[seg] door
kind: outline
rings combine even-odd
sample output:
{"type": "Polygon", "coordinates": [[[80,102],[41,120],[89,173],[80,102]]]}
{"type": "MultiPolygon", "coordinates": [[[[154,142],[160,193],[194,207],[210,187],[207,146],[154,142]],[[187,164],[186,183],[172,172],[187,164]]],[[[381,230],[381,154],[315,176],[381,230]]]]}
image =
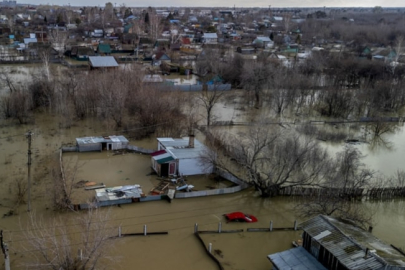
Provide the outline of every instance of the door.
{"type": "Polygon", "coordinates": [[[175,175],[176,173],[175,174],[176,170],[176,164],[173,162],[169,164],[169,175],[175,175]]]}

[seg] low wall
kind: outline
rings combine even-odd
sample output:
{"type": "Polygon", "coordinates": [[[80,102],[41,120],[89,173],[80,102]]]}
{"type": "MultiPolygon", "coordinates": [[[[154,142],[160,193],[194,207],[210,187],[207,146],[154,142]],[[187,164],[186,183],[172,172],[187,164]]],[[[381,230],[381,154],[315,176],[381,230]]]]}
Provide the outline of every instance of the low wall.
{"type": "MultiPolygon", "coordinates": [[[[202,91],[203,89],[203,85],[195,84],[191,85],[174,85],[167,89],[172,89],[182,91],[202,91]]],[[[221,84],[219,85],[207,85],[207,90],[210,91],[227,91],[231,90],[231,84],[221,84]]]]}
{"type": "Polygon", "coordinates": [[[151,149],[147,149],[140,147],[138,147],[134,145],[128,145],[127,148],[127,150],[139,153],[145,154],[149,154],[149,155],[156,151],[156,150],[151,149]]]}
{"type": "Polygon", "coordinates": [[[216,173],[218,175],[225,179],[234,183],[238,185],[237,186],[225,188],[215,189],[210,190],[194,191],[190,192],[178,193],[175,194],[175,198],[186,198],[199,197],[216,195],[229,194],[238,192],[243,190],[249,187],[249,184],[242,180],[238,178],[234,175],[227,171],[220,169],[217,168],[216,173]]]}
{"type": "Polygon", "coordinates": [[[77,152],[78,150],[79,149],[75,146],[71,146],[73,147],[61,147],[61,151],[64,152],[77,152]]]}

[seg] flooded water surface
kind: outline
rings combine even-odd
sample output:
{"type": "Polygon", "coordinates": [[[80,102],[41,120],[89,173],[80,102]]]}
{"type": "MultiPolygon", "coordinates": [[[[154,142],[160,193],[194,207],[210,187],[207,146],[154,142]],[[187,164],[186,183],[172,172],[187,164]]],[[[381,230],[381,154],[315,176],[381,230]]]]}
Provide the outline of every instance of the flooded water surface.
{"type": "MultiPolygon", "coordinates": [[[[160,201],[137,203],[112,207],[109,225],[118,233],[120,225],[123,233],[142,233],[145,224],[148,232],[169,232],[165,235],[132,236],[111,240],[111,244],[114,248],[110,254],[114,259],[106,262],[107,269],[194,269],[198,270],[217,269],[217,265],[206,254],[204,248],[193,233],[196,222],[200,231],[216,231],[221,221],[223,230],[244,230],[244,232],[216,234],[218,233],[200,234],[206,247],[211,243],[214,256],[229,270],[270,269],[271,265],[266,256],[290,248],[292,241],[300,237],[301,231],[266,232],[247,232],[246,228],[268,228],[271,220],[274,227],[292,227],[298,215],[294,211],[294,199],[289,197],[266,199],[260,198],[252,188],[235,194],[185,199],[176,199],[171,202],[160,201]],[[255,215],[258,219],[258,223],[226,223],[222,214],[239,211],[255,215]]],[[[51,171],[53,164],[58,162],[60,147],[64,144],[75,144],[75,137],[96,136],[107,134],[114,135],[116,131],[107,131],[102,122],[96,119],[76,122],[71,129],[60,129],[58,117],[36,114],[35,123],[22,126],[2,119],[0,130],[0,216],[0,229],[4,230],[5,240],[9,244],[12,269],[27,269],[22,263],[31,260],[24,248],[23,231],[27,222],[27,204],[23,203],[16,208],[18,184],[27,185],[27,140],[25,135],[28,130],[34,131],[33,139],[31,202],[32,210],[46,222],[57,216],[62,216],[67,224],[78,214],[69,212],[61,214],[52,210],[51,198],[53,182],[51,171]]],[[[109,150],[95,153],[64,153],[63,160],[67,170],[71,170],[77,165],[76,181],[90,181],[111,186],[140,184],[146,194],[159,182],[156,175],[151,175],[151,164],[150,157],[140,154],[128,153],[117,155],[109,150]]],[[[388,201],[365,201],[364,205],[373,211],[375,224],[373,234],[385,241],[398,247],[405,248],[405,235],[402,230],[405,226],[405,201],[397,199],[388,201]]],[[[391,175],[397,170],[403,168],[403,159],[405,152],[405,129],[401,126],[397,131],[384,137],[390,143],[376,147],[367,143],[355,145],[365,156],[362,161],[371,168],[385,175],[391,175]]],[[[217,121],[250,121],[250,115],[240,108],[239,95],[231,98],[223,98],[214,108],[217,121]]],[[[215,182],[207,176],[199,176],[186,179],[198,190],[214,187],[229,186],[227,182],[215,182]]],[[[79,188],[74,190],[73,199],[79,203],[95,197],[95,192],[79,188]]],[[[138,141],[130,139],[130,143],[145,148],[156,148],[156,138],[150,138],[138,141]]],[[[336,144],[324,143],[333,152],[339,152],[346,144],[341,142],[336,144]]],[[[28,75],[24,70],[17,70],[14,74],[21,74],[28,75]]],[[[239,133],[241,128],[226,128],[239,133]]]]}

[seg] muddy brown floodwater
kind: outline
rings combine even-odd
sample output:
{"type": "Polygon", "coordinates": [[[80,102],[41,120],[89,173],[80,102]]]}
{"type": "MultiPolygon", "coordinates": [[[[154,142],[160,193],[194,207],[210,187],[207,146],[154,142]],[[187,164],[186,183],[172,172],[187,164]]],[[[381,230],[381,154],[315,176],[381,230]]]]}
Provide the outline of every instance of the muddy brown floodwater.
{"type": "MultiPolygon", "coordinates": [[[[110,225],[117,228],[122,225],[122,233],[141,232],[146,224],[148,231],[167,231],[169,235],[157,235],[128,237],[112,240],[114,262],[108,261],[107,269],[194,269],[198,270],[217,269],[193,234],[195,222],[199,224],[199,230],[216,230],[220,221],[224,230],[245,229],[243,233],[221,234],[203,234],[202,238],[207,247],[210,242],[217,257],[228,270],[245,269],[267,269],[271,267],[266,255],[290,248],[292,241],[300,237],[299,231],[263,233],[259,232],[245,232],[247,228],[268,227],[271,220],[275,227],[292,227],[297,215],[293,212],[294,198],[261,199],[251,188],[235,194],[187,199],[176,199],[169,203],[165,201],[145,202],[111,208],[111,218],[110,225]],[[253,224],[233,223],[226,223],[222,215],[234,211],[241,211],[255,215],[259,221],[253,224]]],[[[24,135],[28,130],[34,131],[33,146],[32,185],[31,194],[33,211],[46,222],[55,216],[63,216],[68,222],[76,213],[60,214],[51,210],[50,200],[52,185],[50,174],[51,163],[57,160],[60,146],[64,143],[73,143],[76,137],[95,136],[102,134],[120,135],[113,131],[107,131],[99,120],[93,119],[77,122],[70,130],[59,129],[58,117],[36,114],[35,124],[23,126],[2,120],[0,128],[0,215],[8,214],[12,209],[16,215],[0,218],[0,229],[4,230],[5,240],[9,244],[12,269],[27,269],[21,264],[29,260],[29,255],[23,250],[22,231],[27,221],[27,205],[23,204],[15,208],[16,183],[20,178],[24,183],[27,178],[27,141],[24,135]]],[[[150,158],[144,155],[128,154],[115,156],[108,152],[99,153],[70,153],[64,155],[64,161],[73,165],[77,160],[80,166],[77,180],[101,182],[111,185],[141,184],[146,194],[156,182],[156,177],[150,175],[150,158]]],[[[375,225],[373,233],[386,242],[404,248],[405,238],[403,231],[405,227],[405,200],[393,200],[378,202],[367,201],[363,203],[374,212],[375,225]]],[[[367,156],[364,162],[372,164],[381,164],[379,157],[390,160],[390,169],[382,172],[387,174],[403,165],[403,152],[404,130],[401,126],[401,130],[391,136],[394,147],[393,151],[367,152],[367,146],[358,146],[367,156]]],[[[223,111],[218,120],[228,121],[240,118],[241,111],[235,110],[236,103],[230,100],[216,106],[217,113],[223,111]]],[[[147,148],[156,147],[156,140],[152,138],[139,141],[129,141],[132,144],[147,148]]],[[[79,201],[94,196],[94,191],[77,191],[74,198],[79,201]]],[[[208,178],[189,178],[200,183],[199,189],[212,184],[208,178]]],[[[214,183],[214,185],[226,185],[226,183],[214,183]]],[[[248,117],[242,121],[249,121],[248,117]]]]}

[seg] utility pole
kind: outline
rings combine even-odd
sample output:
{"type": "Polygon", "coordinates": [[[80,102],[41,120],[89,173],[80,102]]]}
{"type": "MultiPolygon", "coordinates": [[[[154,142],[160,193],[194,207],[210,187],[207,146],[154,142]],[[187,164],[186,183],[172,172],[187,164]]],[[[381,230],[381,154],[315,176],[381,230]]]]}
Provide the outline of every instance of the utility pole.
{"type": "Polygon", "coordinates": [[[5,265],[5,270],[10,270],[10,260],[8,252],[8,248],[7,244],[3,242],[3,230],[1,230],[0,233],[0,241],[1,249],[4,255],[5,265]]]}
{"type": "Polygon", "coordinates": [[[28,168],[28,194],[27,211],[30,212],[31,210],[31,194],[30,196],[31,190],[30,192],[31,186],[31,153],[32,155],[31,148],[32,136],[34,134],[30,131],[29,130],[27,134],[26,134],[28,141],[28,164],[27,162],[28,168]]]}

